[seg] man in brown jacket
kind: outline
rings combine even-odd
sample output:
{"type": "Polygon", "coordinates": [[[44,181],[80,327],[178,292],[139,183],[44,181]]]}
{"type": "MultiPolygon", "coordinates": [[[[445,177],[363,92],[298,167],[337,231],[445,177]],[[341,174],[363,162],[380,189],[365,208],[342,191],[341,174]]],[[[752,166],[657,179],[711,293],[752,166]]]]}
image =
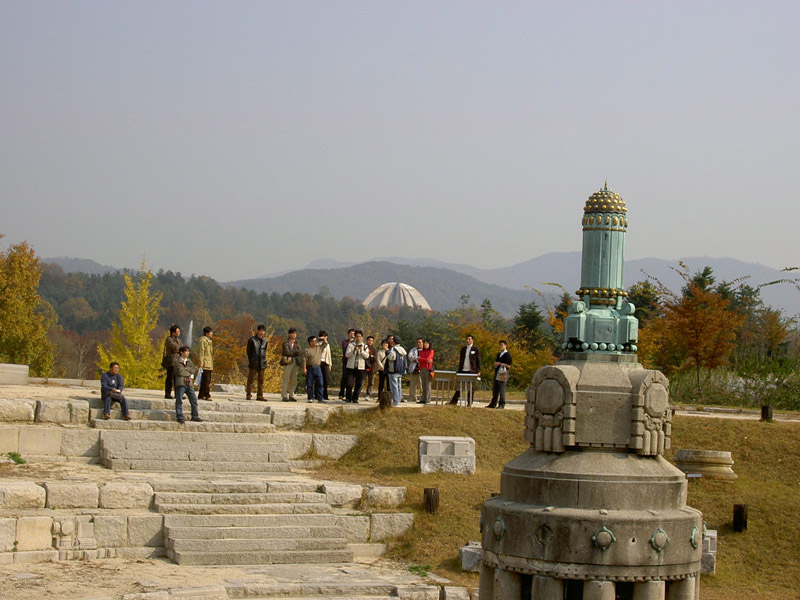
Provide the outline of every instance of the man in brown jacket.
{"type": "Polygon", "coordinates": [[[184,345],[179,336],[181,332],[179,327],[173,323],[169,330],[169,335],[165,340],[162,360],[161,364],[162,368],[166,369],[165,388],[165,399],[172,399],[172,392],[174,376],[173,358],[178,355],[179,348],[184,345]]]}
{"type": "Polygon", "coordinates": [[[288,331],[288,337],[282,346],[280,363],[284,368],[282,381],[281,394],[282,401],[287,402],[296,402],[295,393],[297,382],[297,375],[302,363],[300,345],[297,339],[297,330],[291,327],[288,331]]]}

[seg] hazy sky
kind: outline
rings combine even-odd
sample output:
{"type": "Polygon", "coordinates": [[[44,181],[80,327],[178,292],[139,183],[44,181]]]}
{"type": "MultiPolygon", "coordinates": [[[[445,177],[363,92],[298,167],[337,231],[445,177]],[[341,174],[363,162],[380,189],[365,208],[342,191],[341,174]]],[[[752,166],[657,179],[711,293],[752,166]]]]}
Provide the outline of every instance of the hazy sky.
{"type": "Polygon", "coordinates": [[[798,264],[800,163],[800,1],[459,2],[301,2],[119,2],[0,0],[0,232],[6,235],[0,246],[27,239],[41,256],[80,256],[115,266],[133,267],[145,257],[150,266],[230,280],[301,267],[318,257],[354,261],[380,256],[430,257],[487,268],[511,265],[553,251],[580,250],[582,204],[607,179],[629,206],[628,257],[728,256],[778,267],[798,264]]]}

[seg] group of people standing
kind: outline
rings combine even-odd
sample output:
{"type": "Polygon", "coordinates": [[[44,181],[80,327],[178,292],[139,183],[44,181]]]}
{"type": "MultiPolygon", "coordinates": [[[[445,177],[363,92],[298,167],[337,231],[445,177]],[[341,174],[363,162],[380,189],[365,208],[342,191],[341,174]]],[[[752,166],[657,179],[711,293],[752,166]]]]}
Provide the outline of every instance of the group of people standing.
{"type": "MultiPolygon", "coordinates": [[[[414,347],[406,351],[397,335],[388,335],[376,348],[374,335],[364,336],[363,331],[351,328],[342,342],[342,371],[338,400],[357,404],[363,388],[365,401],[386,391],[390,392],[392,404],[396,406],[402,402],[402,377],[409,374],[409,397],[411,402],[428,405],[431,401],[435,353],[430,340],[417,337],[414,347]]],[[[213,328],[205,327],[199,343],[198,366],[189,358],[190,348],[180,340],[180,326],[172,325],[165,340],[161,366],[165,369],[164,397],[171,400],[174,388],[176,420],[184,424],[183,401],[184,394],[190,401],[191,421],[202,422],[198,412],[197,399],[211,400],[210,390],[213,372],[213,328]],[[199,394],[195,394],[194,388],[198,383],[199,378],[199,394]]],[[[280,364],[283,368],[281,399],[285,402],[296,402],[295,393],[299,372],[304,374],[307,402],[327,403],[333,360],[327,332],[323,330],[307,339],[307,347],[301,349],[296,329],[291,328],[281,348],[280,364]]],[[[258,325],[255,333],[247,342],[248,373],[246,387],[246,399],[251,400],[255,388],[257,400],[264,400],[264,378],[267,365],[267,345],[266,326],[258,325]]],[[[122,393],[124,384],[118,362],[112,362],[107,373],[101,376],[101,394],[104,405],[104,418],[109,420],[111,403],[120,403],[124,419],[130,420],[127,403],[122,393]]],[[[499,341],[499,351],[495,357],[492,399],[487,408],[504,408],[506,387],[512,360],[505,341],[499,341]]],[[[458,373],[481,375],[481,353],[472,335],[467,335],[459,354],[458,373]]],[[[472,406],[473,392],[470,386],[466,403],[472,406]]],[[[457,404],[460,396],[457,390],[450,403],[457,404]]]]}

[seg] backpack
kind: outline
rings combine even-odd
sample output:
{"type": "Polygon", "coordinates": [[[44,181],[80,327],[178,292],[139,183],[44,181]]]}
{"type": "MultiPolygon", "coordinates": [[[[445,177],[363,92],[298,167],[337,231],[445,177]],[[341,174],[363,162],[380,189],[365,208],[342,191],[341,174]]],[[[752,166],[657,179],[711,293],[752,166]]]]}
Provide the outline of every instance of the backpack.
{"type": "Polygon", "coordinates": [[[402,375],[406,375],[407,365],[407,356],[399,353],[395,351],[395,355],[394,368],[393,373],[402,375]]]}

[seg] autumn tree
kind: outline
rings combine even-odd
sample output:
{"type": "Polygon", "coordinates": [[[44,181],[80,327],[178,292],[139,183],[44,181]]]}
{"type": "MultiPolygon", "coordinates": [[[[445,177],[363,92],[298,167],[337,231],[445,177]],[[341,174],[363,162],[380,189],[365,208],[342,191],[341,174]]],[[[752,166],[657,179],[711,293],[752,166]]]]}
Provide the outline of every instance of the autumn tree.
{"type": "Polygon", "coordinates": [[[677,372],[694,371],[696,387],[702,387],[702,374],[727,364],[735,347],[738,333],[744,320],[744,316],[730,309],[730,300],[713,286],[714,278],[709,267],[690,277],[684,265],[681,273],[686,283],[680,296],[665,289],[660,290],[663,299],[663,315],[652,323],[655,346],[655,362],[667,370],[677,372]]]}
{"type": "Polygon", "coordinates": [[[108,347],[102,344],[98,344],[98,367],[104,372],[111,361],[119,362],[128,386],[143,388],[156,388],[161,384],[159,373],[162,354],[160,346],[152,338],[151,334],[157,323],[162,294],[151,290],[153,275],[143,263],[136,281],[129,273],[124,274],[125,287],[124,296],[119,313],[119,323],[112,323],[111,339],[108,347]]]}
{"type": "Polygon", "coordinates": [[[0,253],[0,362],[29,365],[31,374],[37,376],[50,376],[53,363],[53,349],[46,335],[49,324],[55,318],[53,308],[41,299],[37,291],[41,273],[39,262],[31,246],[23,242],[12,246],[5,252],[0,253]]]}

